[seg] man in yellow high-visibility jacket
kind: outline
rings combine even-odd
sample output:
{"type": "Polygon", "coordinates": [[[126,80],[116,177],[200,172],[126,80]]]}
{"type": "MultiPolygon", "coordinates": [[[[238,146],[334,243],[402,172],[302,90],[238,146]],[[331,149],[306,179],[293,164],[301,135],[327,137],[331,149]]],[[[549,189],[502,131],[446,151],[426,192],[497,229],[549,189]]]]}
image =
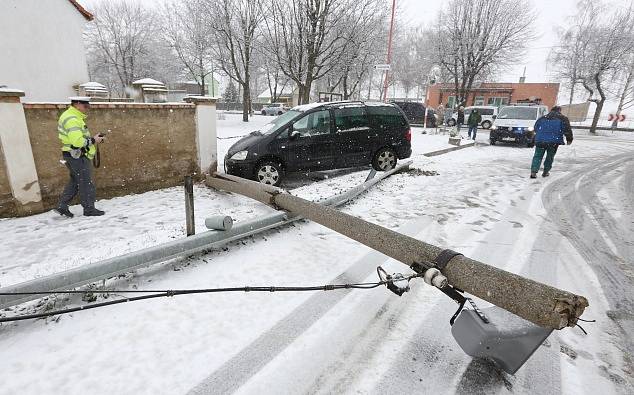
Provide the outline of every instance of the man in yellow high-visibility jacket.
{"type": "Polygon", "coordinates": [[[60,215],[71,218],[75,215],[69,210],[69,204],[79,192],[80,202],[83,207],[84,216],[100,216],[106,213],[95,208],[95,188],[92,178],[91,162],[96,152],[96,144],[101,143],[105,138],[100,134],[92,137],[85,123],[86,115],[90,105],[88,97],[71,97],[71,105],[60,117],[58,123],[58,136],[62,144],[62,157],[70,173],[70,179],[63,192],[55,209],[60,215]]]}

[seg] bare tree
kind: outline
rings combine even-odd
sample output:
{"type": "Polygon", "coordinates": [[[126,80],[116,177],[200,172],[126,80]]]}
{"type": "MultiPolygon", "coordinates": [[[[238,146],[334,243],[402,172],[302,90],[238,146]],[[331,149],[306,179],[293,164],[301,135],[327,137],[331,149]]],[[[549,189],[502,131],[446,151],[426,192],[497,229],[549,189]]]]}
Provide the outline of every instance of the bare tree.
{"type": "Polygon", "coordinates": [[[524,53],[526,44],[532,37],[534,15],[531,4],[523,0],[450,0],[440,15],[436,28],[436,51],[439,62],[453,80],[457,102],[463,106],[475,82],[509,64],[524,53]]]}
{"type": "Polygon", "coordinates": [[[558,32],[559,44],[553,48],[549,56],[550,63],[554,65],[554,77],[562,81],[564,86],[569,89],[569,104],[572,104],[575,94],[575,88],[582,82],[583,56],[587,48],[590,31],[596,23],[599,13],[597,8],[598,4],[593,0],[583,0],[578,2],[577,7],[578,11],[576,15],[570,19],[566,29],[560,28],[558,32]]]}
{"type": "Polygon", "coordinates": [[[617,9],[605,17],[598,17],[593,26],[586,31],[583,38],[586,42],[582,54],[582,78],[581,83],[589,95],[588,100],[597,103],[590,131],[596,134],[596,129],[604,104],[608,97],[607,89],[613,81],[615,75],[634,50],[634,9],[634,5],[626,9],[617,9]]]}
{"type": "Polygon", "coordinates": [[[263,13],[259,2],[247,0],[208,0],[207,5],[209,14],[214,16],[212,24],[214,37],[216,41],[216,54],[221,70],[240,86],[243,98],[243,121],[248,123],[251,106],[251,74],[253,62],[253,55],[258,35],[258,28],[263,18],[263,13]]]}
{"type": "MultiPolygon", "coordinates": [[[[201,95],[206,95],[205,82],[208,76],[212,77],[211,85],[213,90],[214,83],[213,78],[214,67],[213,62],[213,32],[207,11],[207,0],[189,0],[184,2],[178,2],[172,1],[165,3],[161,11],[162,21],[162,36],[167,44],[174,52],[187,73],[197,82],[201,95]]],[[[208,92],[214,96],[218,92],[208,92]]]]}
{"type": "Polygon", "coordinates": [[[122,93],[137,78],[148,74],[157,67],[156,48],[159,29],[155,16],[152,11],[143,7],[138,3],[127,0],[117,0],[98,3],[94,8],[95,19],[88,27],[86,35],[89,49],[88,53],[93,57],[88,61],[96,67],[92,70],[105,70],[116,75],[122,93]]]}
{"type": "Polygon", "coordinates": [[[270,0],[267,13],[270,17],[266,19],[266,38],[282,72],[298,86],[300,103],[306,103],[310,101],[310,95],[313,82],[330,73],[336,66],[348,48],[345,30],[353,27],[347,26],[341,21],[349,21],[353,18],[348,17],[358,2],[351,0],[270,0]]]}
{"type": "Polygon", "coordinates": [[[338,89],[346,100],[359,95],[362,83],[367,79],[374,65],[379,62],[385,51],[386,34],[385,23],[387,16],[385,2],[380,0],[360,0],[352,10],[342,16],[349,19],[339,21],[342,25],[342,34],[347,43],[346,48],[335,66],[327,76],[332,83],[328,84],[330,92],[338,89]]]}
{"type": "Polygon", "coordinates": [[[616,111],[617,118],[613,122],[612,127],[618,127],[618,118],[621,114],[623,110],[634,106],[634,52],[633,52],[624,57],[622,64],[622,69],[619,73],[619,76],[617,80],[620,86],[617,96],[619,100],[616,111]]]}

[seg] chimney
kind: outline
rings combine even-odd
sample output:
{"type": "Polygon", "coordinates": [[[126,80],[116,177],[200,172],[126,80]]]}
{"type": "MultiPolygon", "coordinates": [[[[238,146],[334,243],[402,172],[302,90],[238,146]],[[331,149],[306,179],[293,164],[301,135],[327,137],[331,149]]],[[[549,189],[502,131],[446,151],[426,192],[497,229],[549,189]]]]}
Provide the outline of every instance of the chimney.
{"type": "Polygon", "coordinates": [[[524,67],[523,75],[519,78],[519,83],[525,83],[526,78],[525,74],[526,70],[526,67],[524,67]]]}

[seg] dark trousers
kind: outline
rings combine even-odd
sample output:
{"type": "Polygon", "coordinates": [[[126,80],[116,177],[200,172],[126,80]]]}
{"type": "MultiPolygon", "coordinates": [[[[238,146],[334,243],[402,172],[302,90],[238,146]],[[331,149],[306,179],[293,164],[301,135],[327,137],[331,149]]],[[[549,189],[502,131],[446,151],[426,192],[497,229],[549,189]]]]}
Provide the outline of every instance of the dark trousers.
{"type": "Polygon", "coordinates": [[[555,155],[558,149],[558,145],[551,145],[547,146],[536,146],[531,168],[531,173],[537,173],[540,168],[544,154],[546,154],[546,158],[544,162],[544,172],[548,173],[551,170],[555,155]]]}
{"type": "Polygon", "coordinates": [[[92,165],[90,160],[84,156],[77,159],[73,158],[68,154],[64,153],[63,158],[70,173],[70,179],[63,191],[58,204],[58,208],[67,208],[74,197],[79,193],[80,202],[85,210],[89,210],[94,209],[95,198],[96,196],[94,183],[92,181],[92,165]]]}
{"type": "Polygon", "coordinates": [[[477,129],[477,125],[475,126],[469,126],[468,133],[469,138],[471,138],[472,133],[474,141],[476,139],[477,129]]]}

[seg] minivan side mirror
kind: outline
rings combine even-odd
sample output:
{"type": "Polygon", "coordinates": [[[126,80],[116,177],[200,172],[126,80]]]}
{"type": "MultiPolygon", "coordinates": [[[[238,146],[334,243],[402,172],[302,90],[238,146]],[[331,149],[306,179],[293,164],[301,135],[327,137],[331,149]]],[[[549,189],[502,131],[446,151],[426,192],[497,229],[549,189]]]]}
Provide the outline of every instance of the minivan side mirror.
{"type": "Polygon", "coordinates": [[[492,118],[495,119],[497,118],[497,115],[493,115],[492,118]]]}
{"type": "Polygon", "coordinates": [[[301,133],[299,131],[291,130],[289,137],[290,140],[294,140],[300,137],[301,133]]]}

